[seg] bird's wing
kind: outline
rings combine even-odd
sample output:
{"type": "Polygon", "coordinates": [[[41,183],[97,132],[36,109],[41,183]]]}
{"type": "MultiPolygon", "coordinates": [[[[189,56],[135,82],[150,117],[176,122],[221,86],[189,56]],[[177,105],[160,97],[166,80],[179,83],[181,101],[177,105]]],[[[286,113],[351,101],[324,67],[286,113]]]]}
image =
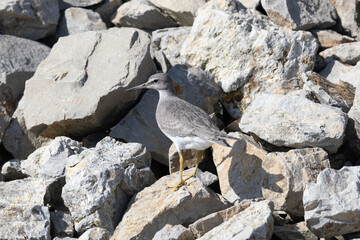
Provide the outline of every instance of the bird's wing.
{"type": "Polygon", "coordinates": [[[208,114],[198,107],[191,104],[181,99],[176,99],[168,101],[163,105],[158,106],[157,113],[157,121],[159,125],[160,129],[168,134],[180,136],[195,136],[212,141],[217,141],[221,133],[218,128],[211,119],[208,114]],[[162,117],[158,116],[162,114],[162,117]]]}

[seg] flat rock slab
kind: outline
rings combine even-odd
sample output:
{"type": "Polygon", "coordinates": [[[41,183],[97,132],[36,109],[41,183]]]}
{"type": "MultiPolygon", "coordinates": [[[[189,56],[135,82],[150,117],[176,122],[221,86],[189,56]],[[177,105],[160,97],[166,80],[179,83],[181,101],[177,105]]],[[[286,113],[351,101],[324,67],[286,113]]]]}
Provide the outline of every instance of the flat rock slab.
{"type": "Polygon", "coordinates": [[[176,225],[174,226],[167,224],[161,230],[156,233],[153,239],[154,240],[194,240],[194,236],[193,235],[188,229],[181,225],[176,225]]]}
{"type": "Polygon", "coordinates": [[[58,0],[44,0],[40,1],[34,0],[6,0],[0,2],[0,17],[1,27],[0,34],[12,35],[35,40],[46,37],[47,35],[55,32],[56,27],[59,17],[59,11],[58,0]]]}
{"type": "Polygon", "coordinates": [[[275,152],[269,153],[263,161],[262,166],[264,173],[262,191],[263,197],[274,202],[275,210],[282,210],[293,216],[304,216],[304,209],[302,199],[303,193],[308,182],[316,182],[316,178],[321,171],[331,166],[328,158],[328,154],[321,148],[306,148],[302,149],[291,150],[287,152],[275,152]]]}
{"type": "Polygon", "coordinates": [[[321,48],[328,48],[336,46],[343,43],[353,42],[356,40],[355,39],[345,35],[342,35],[332,30],[314,30],[310,32],[318,39],[321,48]]]}
{"type": "Polygon", "coordinates": [[[360,214],[360,192],[359,188],[360,184],[360,166],[354,167],[344,167],[340,170],[328,169],[325,170],[318,175],[317,183],[309,183],[304,191],[303,200],[305,211],[305,220],[308,227],[316,236],[323,238],[328,238],[349,233],[360,231],[360,218],[358,217],[360,214]]]}
{"type": "MultiPolygon", "coordinates": [[[[192,178],[188,180],[187,185],[180,188],[176,191],[172,188],[168,188],[168,184],[175,184],[178,179],[178,174],[171,174],[173,175],[163,177],[153,184],[134,196],[122,220],[116,229],[111,239],[113,240],[128,239],[152,239],[156,233],[160,230],[167,224],[175,225],[179,224],[183,225],[187,225],[211,213],[227,208],[230,204],[219,195],[203,185],[201,181],[196,178],[192,178]]],[[[190,173],[191,170],[185,173],[190,173]]]]}
{"type": "Polygon", "coordinates": [[[217,6],[215,1],[209,1],[204,7],[199,10],[190,33],[182,46],[181,55],[188,64],[210,71],[214,75],[217,82],[224,92],[228,93],[239,89],[243,95],[243,103],[247,105],[258,94],[270,88],[274,83],[295,77],[300,73],[312,69],[316,52],[318,47],[316,40],[310,33],[301,31],[289,31],[278,27],[267,19],[259,14],[252,15],[245,10],[232,7],[227,8],[228,5],[236,5],[236,1],[229,1],[230,3],[224,7],[220,2],[217,6]]]}
{"type": "Polygon", "coordinates": [[[350,66],[352,65],[345,64],[337,60],[333,60],[328,63],[324,69],[319,72],[320,75],[324,77],[331,82],[336,84],[340,84],[344,82],[348,83],[356,87],[360,84],[357,77],[360,75],[360,62],[359,62],[354,66],[350,66]]]}
{"type": "Polygon", "coordinates": [[[95,227],[88,230],[79,237],[78,240],[108,240],[112,234],[107,230],[99,227],[95,227]]]}
{"type": "Polygon", "coordinates": [[[227,239],[232,240],[259,239],[270,240],[273,233],[274,225],[274,221],[272,215],[272,203],[269,201],[261,201],[263,202],[256,203],[252,205],[245,210],[237,214],[228,220],[213,229],[200,238],[198,238],[202,240],[219,239],[227,239]]]}
{"type": "Polygon", "coordinates": [[[38,135],[53,137],[61,135],[82,137],[101,128],[109,126],[111,122],[125,112],[129,105],[136,100],[137,94],[124,92],[129,86],[143,83],[154,71],[154,64],[149,53],[150,38],[148,34],[140,30],[129,28],[113,28],[105,31],[82,33],[61,38],[53,47],[48,57],[39,66],[35,74],[27,83],[23,97],[18,107],[23,114],[27,129],[38,135]],[[42,91],[45,85],[48,91],[42,91]],[[40,90],[44,94],[38,94],[40,90]]]}
{"type": "Polygon", "coordinates": [[[344,63],[347,64],[356,65],[356,64],[360,59],[360,42],[353,42],[351,43],[344,43],[331,48],[326,49],[323,51],[319,53],[319,55],[326,59],[327,58],[333,58],[339,60],[344,63]]]}
{"type": "Polygon", "coordinates": [[[150,154],[143,146],[137,143],[124,143],[118,142],[113,139],[106,137],[93,148],[87,149],[78,154],[73,155],[69,157],[66,169],[66,183],[62,191],[62,196],[65,205],[69,210],[75,222],[75,230],[81,234],[95,225],[106,229],[109,231],[113,231],[120,220],[129,200],[132,195],[156,181],[149,167],[151,159],[150,154]]]}
{"type": "Polygon", "coordinates": [[[149,3],[145,0],[132,0],[121,5],[118,9],[112,21],[113,24],[118,27],[133,27],[141,29],[156,30],[156,29],[172,27],[176,27],[177,23],[169,17],[163,14],[160,10],[149,3]]]}
{"type": "Polygon", "coordinates": [[[336,19],[337,17],[335,9],[331,4],[329,0],[309,0],[305,1],[289,0],[261,0],[262,7],[263,7],[270,19],[280,26],[289,28],[295,30],[308,30],[314,28],[327,28],[332,26],[336,24],[336,19]]]}
{"type": "Polygon", "coordinates": [[[15,98],[19,101],[23,93],[25,86],[25,81],[32,77],[38,66],[48,55],[50,51],[50,48],[44,45],[34,41],[13,36],[5,35],[0,35],[0,82],[4,83],[10,87],[12,91],[15,98]]]}
{"type": "Polygon", "coordinates": [[[262,183],[263,175],[262,162],[267,153],[262,147],[249,137],[243,134],[238,133],[230,135],[241,139],[237,141],[231,140],[227,141],[231,146],[230,148],[217,144],[213,145],[213,158],[218,174],[221,193],[225,198],[231,202],[246,199],[257,198],[262,197],[262,183]]]}
{"type": "Polygon", "coordinates": [[[331,153],[335,153],[342,144],[344,139],[345,129],[347,122],[347,115],[337,108],[315,103],[303,97],[295,96],[271,94],[265,94],[257,97],[250,105],[240,121],[239,126],[242,131],[253,134],[264,140],[277,146],[283,146],[297,148],[310,147],[319,147],[323,148],[331,153]]]}

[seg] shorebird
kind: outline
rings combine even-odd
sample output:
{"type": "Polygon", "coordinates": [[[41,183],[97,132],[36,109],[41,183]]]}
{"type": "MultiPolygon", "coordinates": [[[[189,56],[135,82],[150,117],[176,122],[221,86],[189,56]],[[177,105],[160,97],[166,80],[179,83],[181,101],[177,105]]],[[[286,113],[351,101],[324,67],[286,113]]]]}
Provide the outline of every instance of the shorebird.
{"type": "Polygon", "coordinates": [[[158,73],[153,75],[152,75],[146,83],[127,89],[126,91],[145,88],[150,89],[156,89],[159,93],[159,99],[156,111],[156,120],[160,129],[175,145],[179,155],[180,170],[179,171],[180,178],[178,183],[173,186],[168,186],[177,189],[187,183],[185,181],[195,176],[198,166],[202,158],[205,149],[209,148],[212,144],[219,144],[230,147],[226,141],[228,139],[238,140],[238,139],[221,132],[206,112],[200,108],[184,100],[177,97],[174,88],[172,79],[165,73],[158,73]],[[183,157],[181,151],[185,149],[193,149],[200,150],[194,171],[191,175],[184,179],[183,178],[183,157]]]}

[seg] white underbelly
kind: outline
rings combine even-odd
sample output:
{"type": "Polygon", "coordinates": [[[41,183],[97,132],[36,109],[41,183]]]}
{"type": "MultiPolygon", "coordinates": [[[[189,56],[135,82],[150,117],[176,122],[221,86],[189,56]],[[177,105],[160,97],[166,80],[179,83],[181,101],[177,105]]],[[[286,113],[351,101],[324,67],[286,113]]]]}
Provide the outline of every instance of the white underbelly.
{"type": "Polygon", "coordinates": [[[173,141],[176,146],[178,150],[185,149],[190,149],[203,150],[209,148],[213,143],[202,139],[198,137],[182,137],[165,134],[165,135],[173,141]]]}

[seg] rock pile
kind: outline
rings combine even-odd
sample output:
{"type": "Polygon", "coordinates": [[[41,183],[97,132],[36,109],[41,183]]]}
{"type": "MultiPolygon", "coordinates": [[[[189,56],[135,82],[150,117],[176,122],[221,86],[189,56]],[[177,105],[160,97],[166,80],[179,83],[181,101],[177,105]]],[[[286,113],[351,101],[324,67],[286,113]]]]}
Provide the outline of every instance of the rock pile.
{"type": "MultiPolygon", "coordinates": [[[[285,0],[129,0],[15,0],[0,2],[0,239],[81,239],[121,240],[126,239],[316,239],[320,238],[355,239],[360,237],[360,100],[360,48],[360,2],[356,0],[313,0],[307,1],[285,0]],[[133,86],[143,83],[157,71],[166,72],[174,81],[177,95],[207,112],[221,129],[237,139],[228,141],[229,147],[214,145],[206,151],[197,175],[176,191],[168,186],[178,179],[178,156],[172,143],[157,127],[155,112],[158,96],[155,91],[125,91],[133,86]]],[[[186,173],[191,173],[198,151],[184,152],[186,173]]]]}

